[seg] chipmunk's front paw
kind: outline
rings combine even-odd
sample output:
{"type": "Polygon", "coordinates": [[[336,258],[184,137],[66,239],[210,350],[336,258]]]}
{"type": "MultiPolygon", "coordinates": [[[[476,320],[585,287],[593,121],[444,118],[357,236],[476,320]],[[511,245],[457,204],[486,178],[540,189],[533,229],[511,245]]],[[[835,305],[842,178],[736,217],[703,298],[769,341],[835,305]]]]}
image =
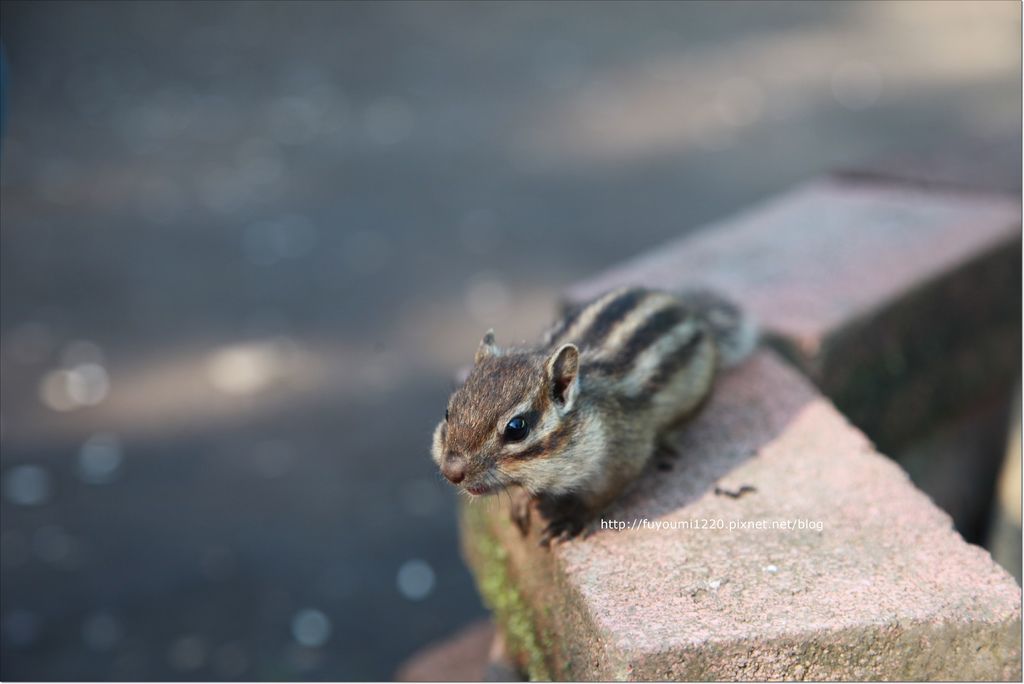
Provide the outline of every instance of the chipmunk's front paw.
{"type": "Polygon", "coordinates": [[[539,509],[541,513],[548,523],[541,535],[541,545],[547,547],[553,541],[563,542],[573,538],[582,532],[587,521],[587,510],[576,497],[561,497],[561,498],[541,500],[539,509]]]}
{"type": "Polygon", "coordinates": [[[523,489],[518,489],[510,492],[510,518],[520,532],[524,537],[528,535],[530,527],[530,506],[533,498],[523,489]]]}
{"type": "Polygon", "coordinates": [[[572,517],[564,517],[551,521],[545,528],[541,535],[541,546],[548,547],[552,541],[559,542],[567,541],[579,535],[582,531],[585,525],[581,519],[572,517]]]}

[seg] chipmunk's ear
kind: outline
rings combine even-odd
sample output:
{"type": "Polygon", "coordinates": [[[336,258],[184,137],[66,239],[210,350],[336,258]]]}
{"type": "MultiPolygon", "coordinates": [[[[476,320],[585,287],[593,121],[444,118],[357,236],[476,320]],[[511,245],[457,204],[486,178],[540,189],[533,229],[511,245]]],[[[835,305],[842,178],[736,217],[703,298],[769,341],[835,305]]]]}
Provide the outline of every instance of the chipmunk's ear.
{"type": "Polygon", "coordinates": [[[478,347],[474,360],[477,364],[483,359],[489,356],[495,355],[498,353],[498,349],[495,343],[495,334],[493,329],[489,329],[485,334],[478,347]]]}
{"type": "Polygon", "coordinates": [[[548,359],[546,365],[546,371],[550,385],[551,395],[557,405],[564,410],[568,410],[574,402],[579,390],[579,349],[574,345],[570,343],[560,346],[548,359]]]}

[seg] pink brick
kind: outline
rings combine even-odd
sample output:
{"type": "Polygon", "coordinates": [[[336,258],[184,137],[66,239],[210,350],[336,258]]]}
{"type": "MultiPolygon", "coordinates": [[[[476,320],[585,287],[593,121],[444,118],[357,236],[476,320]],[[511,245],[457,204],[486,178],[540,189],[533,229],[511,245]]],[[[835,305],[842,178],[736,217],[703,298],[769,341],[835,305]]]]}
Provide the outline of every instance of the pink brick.
{"type": "Polygon", "coordinates": [[[970,258],[1018,238],[1020,229],[1018,205],[1002,197],[929,193],[900,186],[850,184],[826,180],[811,183],[793,192],[662,247],[570,289],[572,298],[591,297],[615,285],[639,282],[669,289],[695,285],[713,287],[741,302],[757,315],[767,329],[795,340],[811,354],[832,331],[875,310],[933,278],[943,276],[970,258]]]}
{"type": "Polygon", "coordinates": [[[586,299],[619,284],[640,284],[669,289],[707,286],[733,298],[756,316],[772,344],[805,371],[850,418],[887,449],[979,398],[1006,389],[1019,364],[1020,314],[1020,207],[1016,201],[997,195],[947,191],[938,193],[906,184],[819,180],[629,261],[569,290],[570,300],[586,299]]]}
{"type": "Polygon", "coordinates": [[[462,512],[464,549],[499,623],[508,626],[511,650],[535,677],[617,680],[676,679],[928,679],[1020,679],[1020,590],[982,549],[966,544],[951,528],[950,519],[910,483],[903,470],[882,455],[801,377],[766,350],[726,375],[704,411],[679,434],[680,458],[671,472],[651,472],[605,516],[607,520],[667,522],[722,519],[727,529],[601,530],[548,551],[537,546],[537,529],[524,541],[509,521],[501,498],[465,505],[462,512]],[[822,523],[822,530],[728,529],[729,522],[802,519],[822,523]],[[716,485],[734,491],[745,484],[757,489],[736,499],[714,494],[716,485]]]}

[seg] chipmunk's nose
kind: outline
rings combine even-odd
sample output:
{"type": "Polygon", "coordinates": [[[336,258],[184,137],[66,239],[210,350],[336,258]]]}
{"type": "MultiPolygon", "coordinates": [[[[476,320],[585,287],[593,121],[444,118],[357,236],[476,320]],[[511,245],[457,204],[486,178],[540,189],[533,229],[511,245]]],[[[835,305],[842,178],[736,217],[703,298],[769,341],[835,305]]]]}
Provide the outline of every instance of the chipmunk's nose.
{"type": "Polygon", "coordinates": [[[449,453],[446,457],[441,467],[442,474],[453,484],[458,484],[465,479],[466,464],[464,459],[454,454],[449,453]]]}

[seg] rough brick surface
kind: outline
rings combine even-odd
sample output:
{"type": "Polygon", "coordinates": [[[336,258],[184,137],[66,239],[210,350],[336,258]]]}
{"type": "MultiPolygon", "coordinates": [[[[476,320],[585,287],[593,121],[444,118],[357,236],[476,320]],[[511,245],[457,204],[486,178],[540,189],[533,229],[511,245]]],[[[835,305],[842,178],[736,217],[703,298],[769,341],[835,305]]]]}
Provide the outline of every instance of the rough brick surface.
{"type": "Polygon", "coordinates": [[[830,179],[808,184],[789,194],[634,259],[570,290],[570,300],[585,299],[616,285],[631,283],[672,289],[710,287],[734,298],[758,318],[769,340],[785,355],[795,361],[850,419],[887,450],[983,396],[1005,389],[1020,370],[1020,207],[1013,199],[979,193],[933,192],[912,186],[830,179]]]}
{"type": "Polygon", "coordinates": [[[497,497],[463,506],[463,546],[484,596],[508,636],[510,650],[534,677],[589,679],[1020,679],[1020,590],[982,549],[968,545],[951,529],[950,519],[913,487],[900,467],[874,451],[869,442],[802,378],[767,350],[725,376],[705,410],[679,434],[680,457],[671,472],[650,472],[604,518],[626,521],[722,520],[727,529],[603,530],[548,550],[537,547],[537,527],[525,541],[506,519],[505,501],[497,497]],[[822,524],[822,529],[728,529],[730,522],[803,519],[822,524]],[[745,484],[757,489],[738,498],[715,495],[716,485],[734,491],[745,484]]]}

